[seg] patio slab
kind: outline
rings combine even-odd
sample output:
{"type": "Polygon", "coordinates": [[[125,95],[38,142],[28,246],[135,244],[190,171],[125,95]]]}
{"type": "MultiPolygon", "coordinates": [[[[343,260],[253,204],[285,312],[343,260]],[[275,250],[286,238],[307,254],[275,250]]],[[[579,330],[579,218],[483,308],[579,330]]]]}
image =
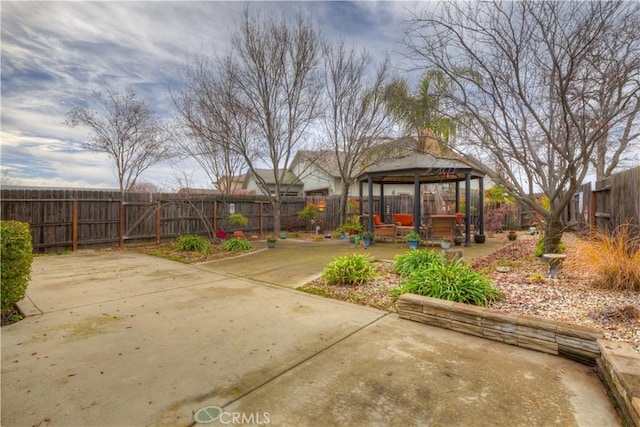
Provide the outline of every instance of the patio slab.
{"type": "MultiPolygon", "coordinates": [[[[277,250],[257,253],[236,264],[240,258],[221,261],[211,266],[183,264],[125,252],[100,252],[35,258],[33,279],[26,293],[42,314],[2,328],[2,425],[13,426],[130,426],[134,425],[193,426],[193,413],[208,405],[220,407],[227,416],[269,412],[270,425],[310,426],[315,425],[550,425],[619,425],[617,417],[594,371],[568,360],[402,320],[383,312],[332,300],[253,280],[251,275],[259,273],[260,256],[269,255],[272,268],[301,263],[311,255],[304,250],[292,250],[283,258],[277,250]],[[248,277],[231,276],[232,264],[248,277]]],[[[244,418],[248,424],[264,424],[264,420],[244,418]]],[[[306,267],[309,274],[317,271],[315,262],[306,267]]]]}

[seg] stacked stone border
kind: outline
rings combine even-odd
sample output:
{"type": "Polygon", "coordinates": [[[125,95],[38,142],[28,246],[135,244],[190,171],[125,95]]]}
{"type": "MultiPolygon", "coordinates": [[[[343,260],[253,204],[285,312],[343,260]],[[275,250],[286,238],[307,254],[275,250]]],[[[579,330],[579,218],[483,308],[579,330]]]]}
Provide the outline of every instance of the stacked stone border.
{"type": "Polygon", "coordinates": [[[640,427],[640,358],[628,344],[603,340],[603,332],[597,329],[525,315],[510,314],[491,309],[411,294],[404,294],[398,299],[397,308],[400,318],[414,321],[434,326],[568,358],[585,364],[597,366],[598,372],[618,409],[625,425],[640,427]]]}

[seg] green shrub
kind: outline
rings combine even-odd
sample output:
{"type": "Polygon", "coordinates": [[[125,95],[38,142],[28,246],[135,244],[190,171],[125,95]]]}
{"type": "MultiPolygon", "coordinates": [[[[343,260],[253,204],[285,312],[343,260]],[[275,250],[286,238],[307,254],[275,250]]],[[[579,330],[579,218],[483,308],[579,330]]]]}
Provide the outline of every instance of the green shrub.
{"type": "Polygon", "coordinates": [[[375,268],[369,256],[364,254],[352,254],[337,258],[332,262],[326,265],[322,273],[322,277],[329,285],[358,285],[367,284],[375,278],[376,274],[375,268]]]}
{"type": "Polygon", "coordinates": [[[442,254],[426,250],[412,250],[400,255],[396,255],[394,263],[392,267],[393,272],[402,276],[407,276],[416,270],[426,267],[432,263],[442,263],[446,261],[442,254]]]}
{"type": "Polygon", "coordinates": [[[24,298],[28,283],[30,279],[31,265],[33,259],[32,248],[32,239],[28,223],[13,221],[0,221],[1,257],[1,311],[10,310],[14,304],[24,298]]]}
{"type": "Polygon", "coordinates": [[[203,252],[211,250],[211,243],[205,238],[203,236],[190,234],[191,235],[179,235],[176,242],[176,249],[182,251],[201,251],[203,252]]]}
{"type": "MultiPolygon", "coordinates": [[[[533,256],[540,257],[545,253],[545,239],[544,235],[541,235],[536,245],[536,248],[533,256]]],[[[562,242],[561,241],[558,247],[558,253],[562,253],[566,252],[566,245],[562,242]]]]}
{"type": "Polygon", "coordinates": [[[504,297],[500,291],[496,289],[488,278],[472,270],[470,266],[462,262],[446,262],[433,262],[427,266],[414,271],[405,278],[399,287],[391,291],[391,295],[396,296],[406,293],[410,293],[457,302],[485,306],[504,297]]]}
{"type": "Polygon", "coordinates": [[[248,224],[248,218],[243,215],[239,213],[234,213],[229,215],[229,220],[231,224],[240,227],[246,227],[248,224]]]}
{"type": "Polygon", "coordinates": [[[234,238],[229,240],[222,244],[221,249],[225,251],[238,252],[249,250],[255,248],[248,240],[241,238],[234,238]]]}
{"type": "Polygon", "coordinates": [[[302,210],[298,211],[298,217],[305,220],[315,220],[316,217],[319,211],[317,205],[310,203],[309,202],[302,210]]]}

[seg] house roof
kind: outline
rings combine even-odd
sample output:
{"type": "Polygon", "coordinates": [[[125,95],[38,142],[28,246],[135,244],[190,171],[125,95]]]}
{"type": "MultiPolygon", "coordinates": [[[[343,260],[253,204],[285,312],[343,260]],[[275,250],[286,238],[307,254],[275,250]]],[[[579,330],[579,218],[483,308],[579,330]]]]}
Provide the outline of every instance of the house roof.
{"type": "MultiPolygon", "coordinates": [[[[305,150],[298,150],[294,159],[291,165],[305,161],[311,162],[317,167],[332,177],[339,178],[340,176],[338,160],[334,151],[330,150],[321,150],[317,151],[305,150]]],[[[344,152],[339,152],[342,161],[344,157],[344,152]]]]}
{"type": "Polygon", "coordinates": [[[363,173],[358,176],[358,181],[367,181],[370,177],[374,183],[394,183],[398,184],[409,183],[413,183],[417,173],[420,183],[428,183],[451,182],[462,181],[466,179],[466,174],[470,173],[472,178],[481,178],[485,174],[476,169],[470,164],[460,159],[441,157],[437,157],[431,154],[422,152],[424,153],[414,153],[401,157],[388,160],[366,169],[363,173]]]}
{"type": "MultiPolygon", "coordinates": [[[[386,158],[399,156],[413,151],[416,143],[414,137],[404,137],[400,138],[383,138],[375,145],[369,148],[367,155],[363,156],[360,168],[367,164],[377,165],[386,158]]],[[[333,150],[299,150],[293,160],[292,165],[304,161],[308,161],[312,163],[319,169],[325,172],[333,178],[341,178],[339,163],[344,163],[346,154],[342,150],[337,153],[333,150]]]]}
{"type": "MultiPolygon", "coordinates": [[[[183,196],[196,196],[217,195],[221,195],[226,193],[218,189],[211,189],[189,188],[182,188],[178,191],[178,195],[183,196]]],[[[251,193],[246,190],[241,189],[234,189],[230,194],[237,195],[247,195],[251,193]]]]}
{"type": "MultiPolygon", "coordinates": [[[[274,171],[270,169],[254,169],[253,172],[266,182],[269,185],[275,185],[274,171]]],[[[296,175],[289,171],[286,171],[283,182],[281,182],[285,185],[289,185],[300,186],[304,184],[296,175]]],[[[245,177],[244,184],[243,186],[246,188],[248,181],[253,177],[253,173],[247,173],[245,177]]]]}

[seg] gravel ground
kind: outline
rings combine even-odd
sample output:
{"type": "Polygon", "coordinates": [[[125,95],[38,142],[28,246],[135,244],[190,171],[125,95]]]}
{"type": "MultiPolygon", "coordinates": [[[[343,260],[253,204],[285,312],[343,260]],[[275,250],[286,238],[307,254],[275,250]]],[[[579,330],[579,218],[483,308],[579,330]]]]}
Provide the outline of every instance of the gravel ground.
{"type": "MultiPolygon", "coordinates": [[[[544,275],[548,269],[547,263],[533,256],[537,238],[522,234],[516,242],[489,256],[476,260],[473,264],[475,268],[484,272],[505,295],[505,299],[492,305],[491,308],[510,313],[525,314],[592,327],[602,330],[607,340],[628,342],[640,355],[640,293],[609,291],[592,287],[590,278],[580,271],[572,271],[565,268],[559,279],[546,279],[544,275]],[[495,267],[508,267],[509,272],[498,272],[495,267]]],[[[305,291],[389,311],[395,311],[395,298],[388,295],[389,291],[398,286],[401,278],[391,272],[391,262],[375,262],[379,275],[371,284],[357,287],[345,286],[329,286],[319,279],[304,286],[305,291]]],[[[572,245],[576,238],[567,234],[563,239],[568,248],[567,255],[571,257],[572,245]]]]}

